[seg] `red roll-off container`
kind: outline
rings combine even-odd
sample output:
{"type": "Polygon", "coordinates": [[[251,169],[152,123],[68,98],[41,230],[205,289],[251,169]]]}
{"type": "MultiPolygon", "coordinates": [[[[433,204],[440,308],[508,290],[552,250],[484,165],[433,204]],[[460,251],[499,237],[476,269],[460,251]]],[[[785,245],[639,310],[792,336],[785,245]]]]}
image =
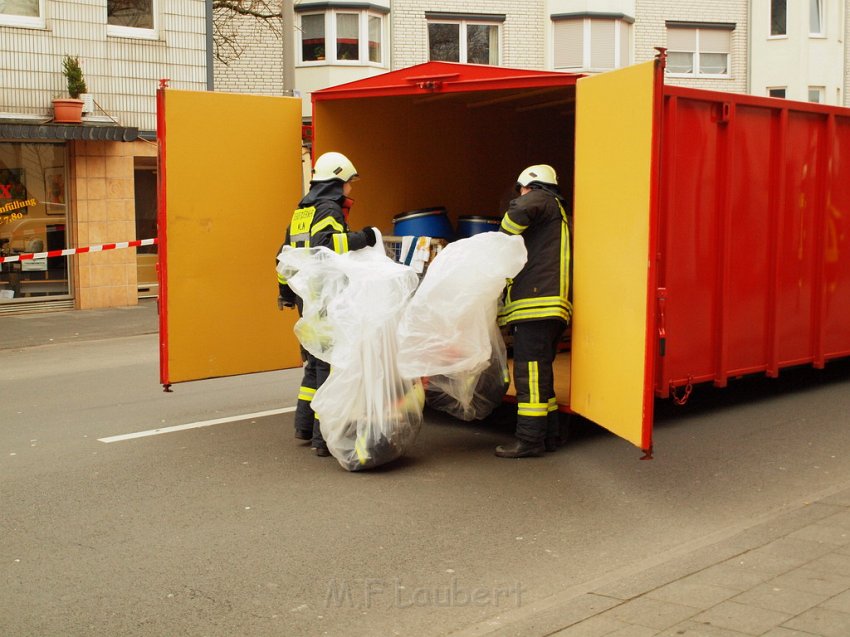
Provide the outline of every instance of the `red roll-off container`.
{"type": "MultiPolygon", "coordinates": [[[[663,85],[663,59],[592,77],[569,74],[431,62],[314,93],[314,155],[334,149],[351,157],[361,176],[354,189],[353,227],[374,225],[389,233],[392,217],[402,211],[444,205],[455,224],[460,216],[498,214],[505,209],[518,173],[529,164],[548,163],[556,167],[564,193],[574,201],[574,318],[570,351],[558,365],[558,396],[562,409],[580,413],[647,451],[651,450],[654,399],[682,395],[698,382],[725,386],[729,378],[756,373],[776,376],[783,367],[805,364],[821,367],[830,359],[850,355],[850,109],[663,85]]],[[[189,141],[203,133],[196,118],[170,114],[169,101],[202,100],[206,111],[245,109],[216,94],[184,94],[167,90],[160,92],[161,199],[160,203],[162,384],[291,366],[298,349],[286,320],[275,314],[273,258],[300,192],[280,191],[280,200],[252,209],[251,245],[265,240],[268,253],[254,265],[221,267],[221,254],[194,254],[191,263],[195,285],[170,295],[169,280],[184,281],[187,267],[168,257],[169,245],[188,245],[193,231],[240,246],[240,231],[230,204],[219,197],[201,201],[194,185],[220,166],[221,157],[192,156],[191,144],[171,143],[174,130],[189,141]],[[253,333],[236,347],[226,341],[184,346],[211,320],[218,334],[242,334],[251,317],[267,315],[275,333],[253,333]],[[208,292],[228,284],[249,290],[234,310],[208,292]]],[[[226,131],[228,155],[265,152],[263,135],[246,135],[232,116],[226,131]]],[[[283,170],[270,149],[264,167],[239,176],[241,192],[263,188],[283,170]]],[[[269,125],[300,131],[300,120],[286,113],[269,125]]]]}

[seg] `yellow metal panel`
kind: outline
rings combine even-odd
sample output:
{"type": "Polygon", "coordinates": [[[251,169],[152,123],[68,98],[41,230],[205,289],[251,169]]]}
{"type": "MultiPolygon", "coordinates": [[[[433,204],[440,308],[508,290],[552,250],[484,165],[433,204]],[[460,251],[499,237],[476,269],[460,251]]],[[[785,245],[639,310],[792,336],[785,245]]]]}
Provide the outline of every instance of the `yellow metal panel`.
{"type": "Polygon", "coordinates": [[[579,80],[577,87],[574,280],[574,312],[572,340],[571,409],[641,447],[644,421],[648,273],[649,269],[650,189],[652,165],[654,62],[579,80]]]}
{"type": "Polygon", "coordinates": [[[299,348],[292,331],[296,312],[277,310],[276,253],[284,238],[286,226],[301,194],[300,99],[167,90],[165,94],[165,135],[164,152],[165,210],[160,212],[160,235],[165,234],[164,304],[165,334],[161,334],[164,360],[163,381],[169,383],[300,366],[299,348]]]}

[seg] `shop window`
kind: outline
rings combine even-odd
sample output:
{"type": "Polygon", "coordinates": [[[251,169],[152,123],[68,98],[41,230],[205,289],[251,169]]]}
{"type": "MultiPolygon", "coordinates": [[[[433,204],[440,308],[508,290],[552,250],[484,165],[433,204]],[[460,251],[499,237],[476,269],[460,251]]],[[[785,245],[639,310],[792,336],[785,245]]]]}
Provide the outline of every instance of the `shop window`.
{"type": "MultiPolygon", "coordinates": [[[[59,250],[66,248],[66,231],[68,200],[65,149],[64,144],[8,142],[0,142],[0,255],[10,256],[59,250]]],[[[68,257],[44,257],[0,264],[0,303],[24,302],[69,294],[68,257]]]]}
{"type": "Polygon", "coordinates": [[[601,71],[628,66],[631,62],[631,21],[624,17],[613,18],[592,16],[578,16],[553,16],[554,29],[554,68],[587,71],[601,71]]]}
{"type": "Polygon", "coordinates": [[[783,36],[787,35],[787,0],[771,0],[770,5],[770,36],[783,36]]]}
{"type": "Polygon", "coordinates": [[[667,33],[668,47],[666,72],[672,75],[698,77],[730,77],[731,30],[725,27],[718,28],[709,25],[697,28],[672,26],[668,26],[667,33]]]}
{"type": "Polygon", "coordinates": [[[107,35],[143,38],[156,38],[156,11],[155,0],[107,0],[107,35]]]}
{"type": "Polygon", "coordinates": [[[823,0],[809,0],[810,4],[810,35],[815,36],[822,36],[826,33],[824,32],[823,9],[823,0]]]}
{"type": "Polygon", "coordinates": [[[429,17],[428,25],[429,59],[433,61],[445,61],[475,64],[496,65],[500,64],[500,24],[483,20],[477,15],[478,20],[468,19],[449,19],[443,16],[435,17],[429,17]]]}
{"type": "Polygon", "coordinates": [[[44,6],[45,0],[6,0],[0,2],[0,25],[31,27],[41,28],[45,26],[44,15],[44,6]]]}
{"type": "Polygon", "coordinates": [[[329,10],[321,13],[301,13],[300,18],[300,64],[340,64],[379,65],[383,64],[383,40],[384,22],[383,17],[370,11],[329,10]]]}

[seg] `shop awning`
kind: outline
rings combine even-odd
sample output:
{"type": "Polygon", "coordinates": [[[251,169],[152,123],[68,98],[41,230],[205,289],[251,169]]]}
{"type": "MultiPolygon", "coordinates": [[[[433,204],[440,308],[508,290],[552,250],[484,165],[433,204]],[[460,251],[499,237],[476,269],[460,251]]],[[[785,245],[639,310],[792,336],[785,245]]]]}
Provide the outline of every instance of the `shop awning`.
{"type": "Polygon", "coordinates": [[[139,130],[135,127],[129,127],[105,125],[70,124],[39,124],[17,123],[0,123],[0,139],[55,140],[117,141],[122,142],[130,142],[139,138],[139,130]]]}

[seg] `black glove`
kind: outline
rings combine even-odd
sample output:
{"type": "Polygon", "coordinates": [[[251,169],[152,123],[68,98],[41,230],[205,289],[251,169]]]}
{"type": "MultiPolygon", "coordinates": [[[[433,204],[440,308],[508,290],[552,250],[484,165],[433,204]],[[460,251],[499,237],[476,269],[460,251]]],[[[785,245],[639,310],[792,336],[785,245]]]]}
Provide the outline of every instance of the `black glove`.
{"type": "Polygon", "coordinates": [[[373,227],[365,227],[362,232],[366,241],[367,246],[373,247],[376,243],[376,235],[373,227]]]}
{"type": "Polygon", "coordinates": [[[295,294],[288,285],[282,284],[279,283],[279,289],[278,306],[280,310],[287,308],[291,308],[295,307],[295,294]]]}

